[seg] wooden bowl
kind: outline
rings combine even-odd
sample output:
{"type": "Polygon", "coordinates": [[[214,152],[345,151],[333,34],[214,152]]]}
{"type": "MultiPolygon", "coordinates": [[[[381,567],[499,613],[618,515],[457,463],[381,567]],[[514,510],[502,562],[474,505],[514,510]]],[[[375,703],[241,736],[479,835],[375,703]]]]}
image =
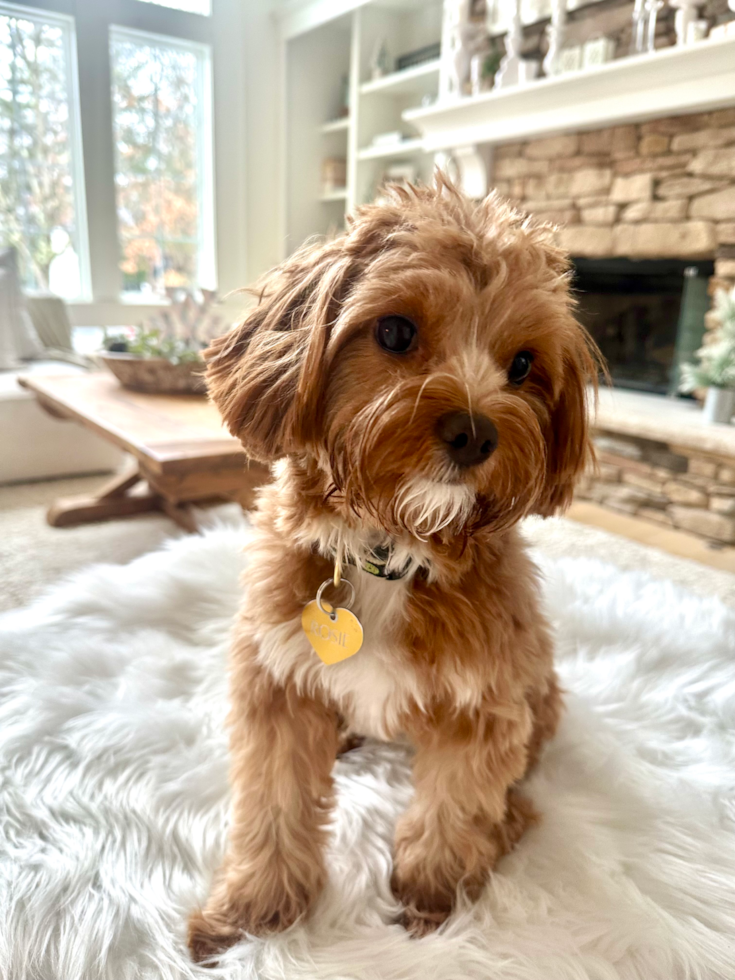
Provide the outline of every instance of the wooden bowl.
{"type": "Polygon", "coordinates": [[[206,388],[203,373],[205,366],[202,361],[188,362],[174,364],[164,358],[144,358],[126,353],[104,352],[98,356],[125,388],[142,392],[166,394],[205,394],[206,388]]]}

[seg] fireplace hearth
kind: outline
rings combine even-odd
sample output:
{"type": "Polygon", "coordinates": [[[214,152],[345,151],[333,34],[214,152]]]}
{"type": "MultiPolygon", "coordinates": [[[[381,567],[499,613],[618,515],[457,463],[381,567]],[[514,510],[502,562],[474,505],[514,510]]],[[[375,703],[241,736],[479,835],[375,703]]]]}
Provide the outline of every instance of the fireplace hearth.
{"type": "Polygon", "coordinates": [[[705,314],[709,306],[707,284],[714,271],[714,263],[705,261],[665,260],[632,260],[624,258],[576,258],[574,286],[578,301],[578,317],[594,338],[607,362],[613,382],[618,387],[665,394],[676,391],[679,365],[699,347],[705,330],[705,314]]]}

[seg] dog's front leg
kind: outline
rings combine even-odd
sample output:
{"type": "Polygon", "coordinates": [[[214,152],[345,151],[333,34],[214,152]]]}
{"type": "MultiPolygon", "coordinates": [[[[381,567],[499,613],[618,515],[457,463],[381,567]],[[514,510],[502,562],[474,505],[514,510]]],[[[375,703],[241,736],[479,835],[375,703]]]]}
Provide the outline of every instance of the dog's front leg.
{"type": "Polygon", "coordinates": [[[512,813],[508,814],[508,790],[524,774],[527,758],[527,744],[531,726],[530,712],[525,704],[503,706],[502,713],[489,711],[478,715],[441,713],[409,733],[416,748],[413,771],[415,790],[414,800],[397,824],[392,885],[395,894],[405,905],[404,924],[415,935],[422,935],[440,925],[452,911],[459,886],[474,900],[478,896],[495,862],[510,846],[500,829],[509,814],[512,824],[521,824],[512,834],[517,837],[533,814],[511,796],[512,813]]]}
{"type": "Polygon", "coordinates": [[[298,693],[291,684],[277,684],[267,672],[255,663],[252,649],[235,649],[231,688],[231,778],[233,794],[232,817],[228,850],[205,908],[192,914],[189,925],[189,945],[195,960],[201,960],[238,941],[244,932],[259,934],[284,930],[310,909],[321,890],[325,879],[323,852],[325,828],[332,799],[332,771],[337,749],[337,717],[326,705],[298,693]]]}

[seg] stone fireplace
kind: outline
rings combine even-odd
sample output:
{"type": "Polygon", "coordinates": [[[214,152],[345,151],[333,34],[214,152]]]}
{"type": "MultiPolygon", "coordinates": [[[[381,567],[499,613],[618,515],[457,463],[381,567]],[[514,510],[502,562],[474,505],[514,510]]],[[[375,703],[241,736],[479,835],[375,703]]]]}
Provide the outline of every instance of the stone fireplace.
{"type": "Polygon", "coordinates": [[[713,262],[672,259],[632,259],[618,257],[605,259],[579,258],[575,260],[574,288],[578,299],[578,317],[596,342],[604,357],[614,384],[619,387],[662,394],[675,393],[679,380],[681,363],[690,359],[702,343],[709,300],[706,289],[715,269],[713,262]]]}
{"type": "Polygon", "coordinates": [[[715,289],[735,286],[735,107],[499,145],[493,151],[491,183],[521,209],[558,225],[558,242],[573,256],[581,317],[608,359],[616,388],[632,388],[649,395],[622,391],[604,397],[594,432],[601,466],[582,481],[578,495],[614,509],[685,530],[720,543],[735,544],[735,427],[704,427],[695,403],[652,397],[676,391],[676,363],[691,356],[712,320],[708,302],[715,289]]]}
{"type": "Polygon", "coordinates": [[[598,258],[706,260],[714,262],[714,274],[710,287],[735,285],[735,108],[666,118],[641,123],[499,146],[494,151],[491,183],[522,209],[559,224],[559,242],[576,258],[598,258]]]}

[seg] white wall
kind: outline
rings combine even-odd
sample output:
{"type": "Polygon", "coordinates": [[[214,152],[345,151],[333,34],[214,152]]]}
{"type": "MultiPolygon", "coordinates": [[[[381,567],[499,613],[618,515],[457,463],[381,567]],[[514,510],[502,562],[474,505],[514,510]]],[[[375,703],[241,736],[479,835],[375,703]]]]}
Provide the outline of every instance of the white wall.
{"type": "Polygon", "coordinates": [[[275,12],[278,6],[276,0],[239,0],[247,10],[245,29],[246,157],[246,274],[240,285],[251,282],[279,261],[282,254],[282,168],[283,164],[281,107],[281,49],[275,12]]]}

